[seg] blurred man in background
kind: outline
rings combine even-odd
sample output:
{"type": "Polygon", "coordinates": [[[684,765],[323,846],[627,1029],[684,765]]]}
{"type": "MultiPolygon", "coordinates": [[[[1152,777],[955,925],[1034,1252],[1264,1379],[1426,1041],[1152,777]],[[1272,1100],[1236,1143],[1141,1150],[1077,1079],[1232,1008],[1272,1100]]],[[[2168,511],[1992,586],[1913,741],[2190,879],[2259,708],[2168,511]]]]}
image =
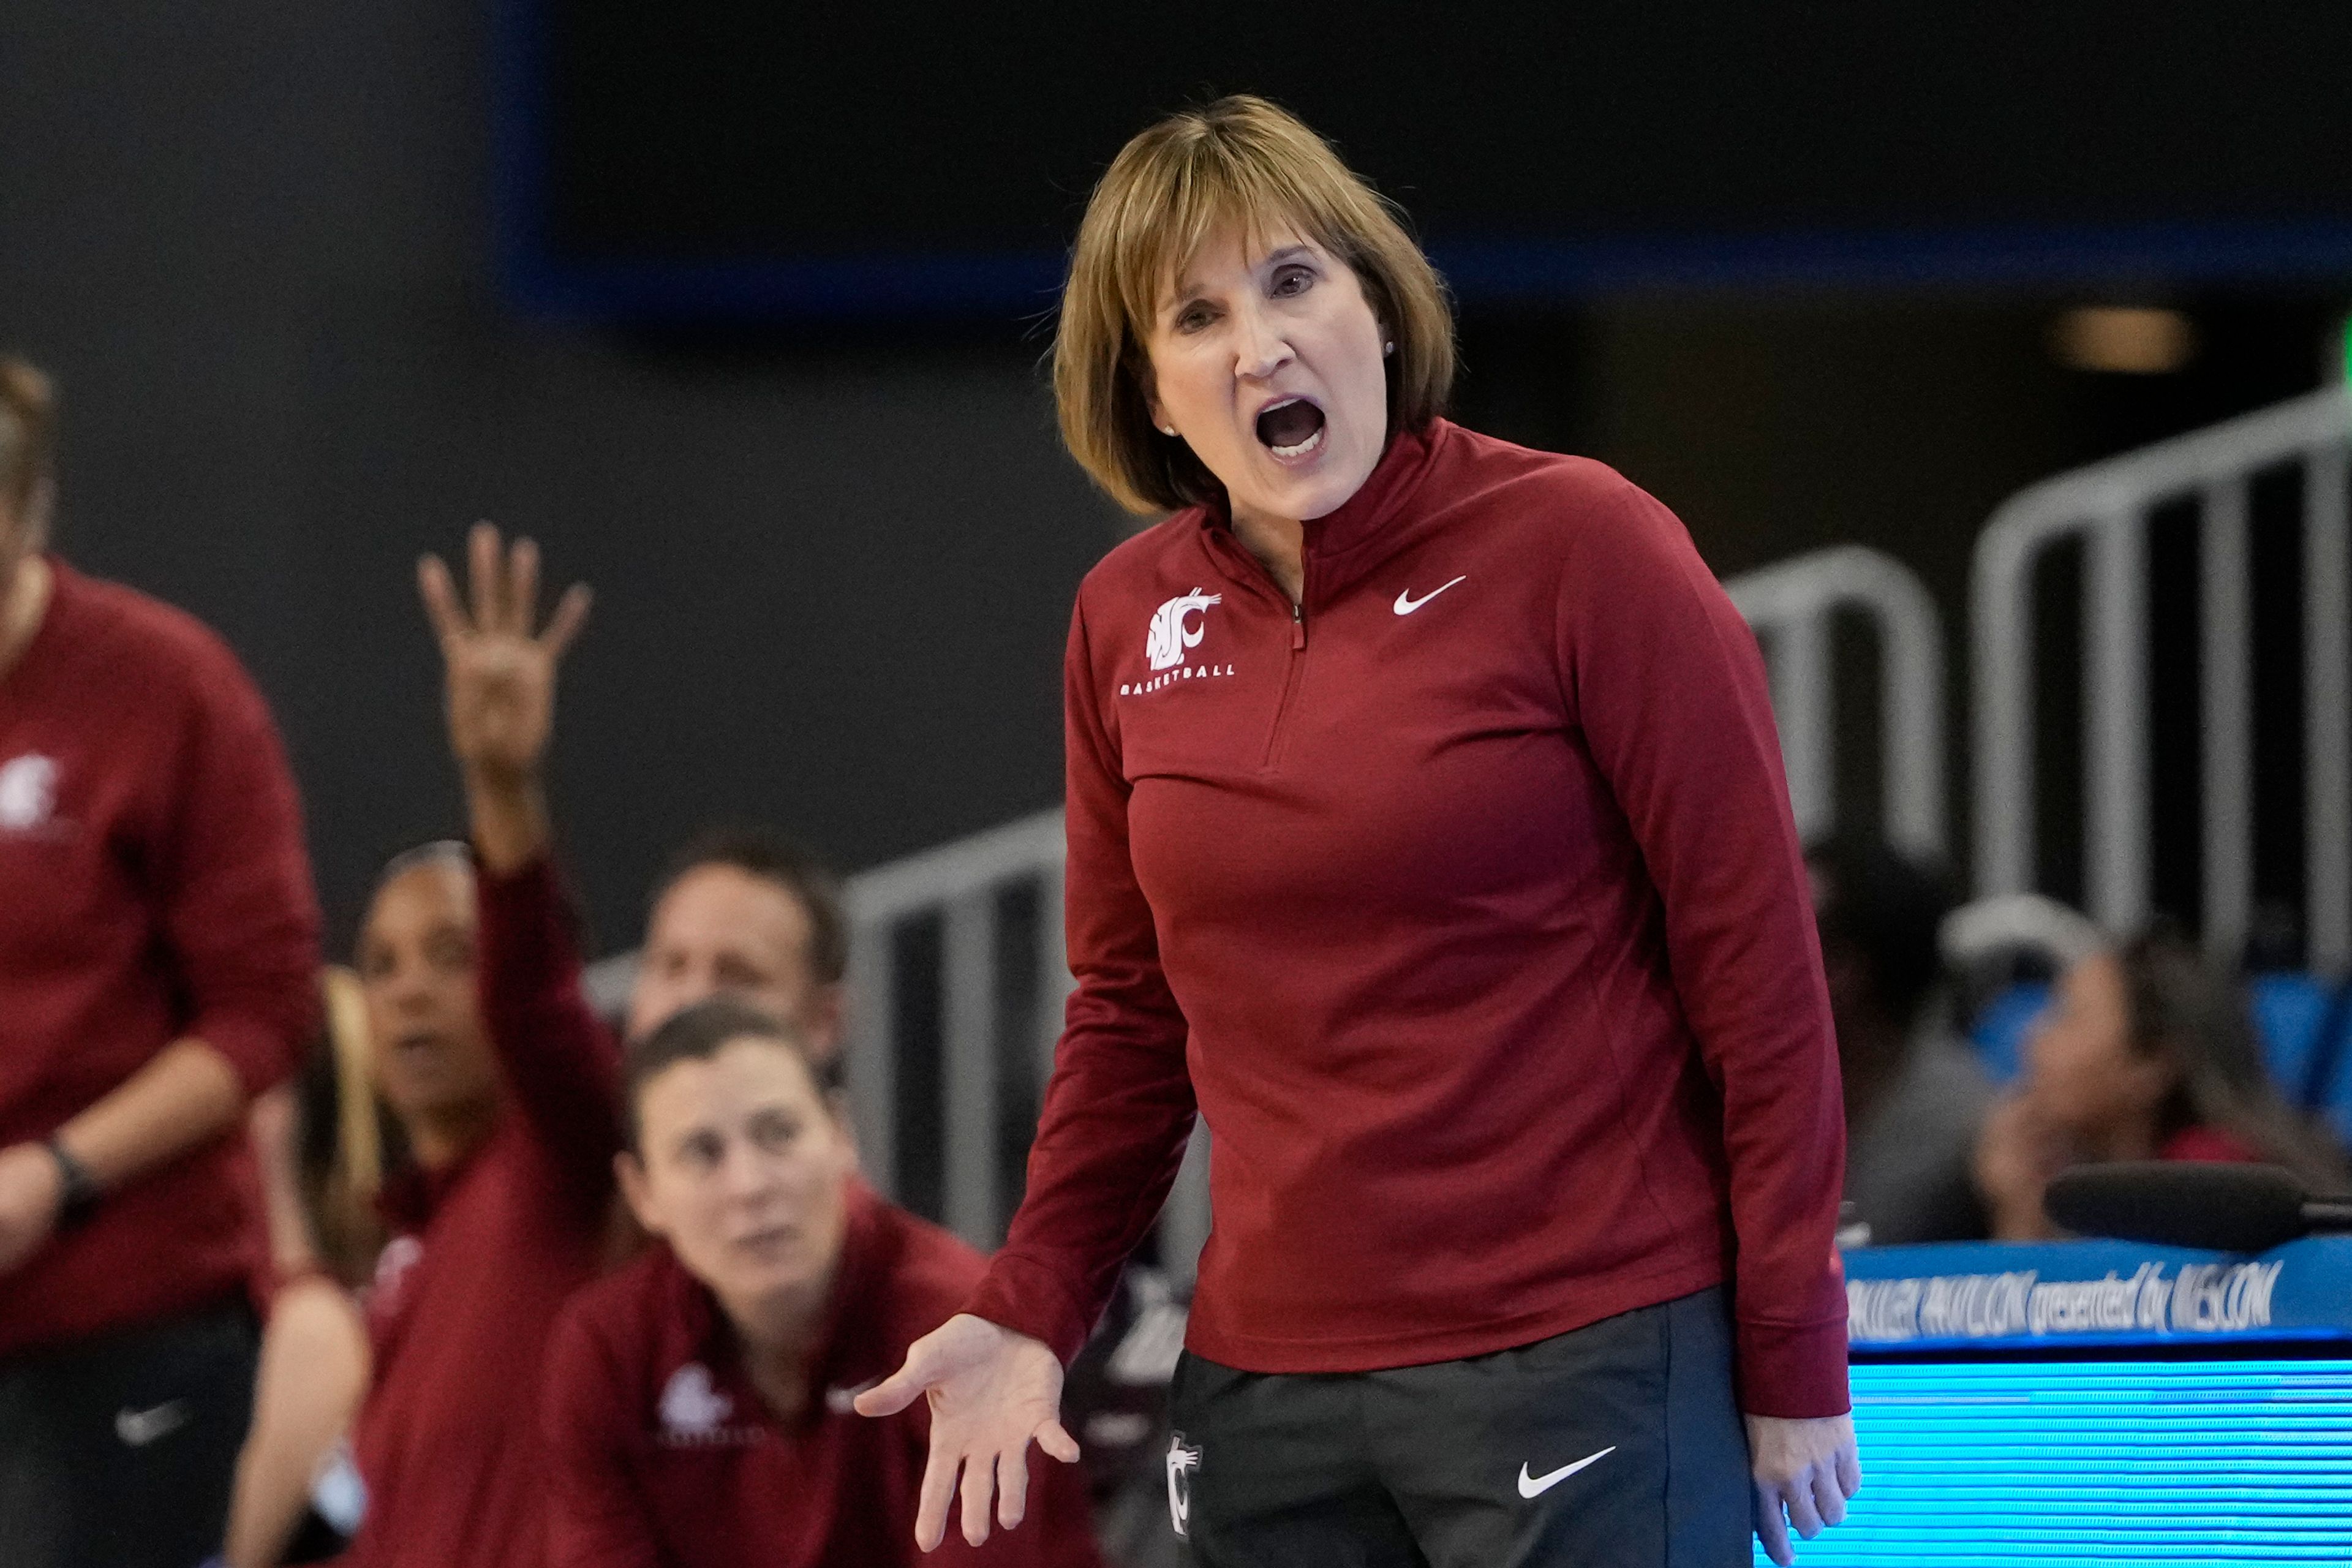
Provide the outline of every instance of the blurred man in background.
{"type": "Polygon", "coordinates": [[[834,876],[812,858],[771,830],[752,826],[708,829],[688,841],[672,858],[649,901],[647,924],[626,1007],[625,1032],[631,1040],[643,1038],[685,1006],[721,993],[736,995],[793,1025],[830,1082],[839,1075],[847,926],[834,876]]]}
{"type": "Polygon", "coordinates": [[[1843,838],[1811,848],[1807,858],[1841,1063],[1847,1131],[1846,1226],[1867,1226],[1867,1242],[1885,1244],[1983,1238],[1988,1226],[1969,1172],[1976,1136],[1992,1103],[1993,1089],[1974,1050],[1953,1028],[1941,979],[1937,932],[1954,900],[1940,872],[1883,844],[1843,838]]]}
{"type": "Polygon", "coordinates": [[[247,1102],[289,1073],[315,1015],[318,921],[294,787],[268,710],[228,647],[192,618],[121,586],[85,578],[43,551],[53,501],[53,406],[47,380],[21,363],[0,360],[0,1553],[12,1567],[184,1568],[218,1546],[254,1383],[257,1330],[247,1289],[259,1264],[257,1195],[242,1131],[247,1102]]]}

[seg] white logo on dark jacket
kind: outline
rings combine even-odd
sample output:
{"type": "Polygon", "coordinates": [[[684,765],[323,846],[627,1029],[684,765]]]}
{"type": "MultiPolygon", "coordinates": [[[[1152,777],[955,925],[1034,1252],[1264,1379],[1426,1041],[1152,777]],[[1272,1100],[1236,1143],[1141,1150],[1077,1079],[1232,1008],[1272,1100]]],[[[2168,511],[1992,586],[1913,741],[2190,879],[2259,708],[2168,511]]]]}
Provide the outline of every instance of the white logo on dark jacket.
{"type": "Polygon", "coordinates": [[[1192,593],[1165,601],[1153,614],[1147,637],[1147,653],[1150,667],[1155,671],[1169,669],[1183,662],[1188,649],[1199,646],[1205,634],[1205,625],[1187,626],[1188,617],[1200,611],[1204,624],[1206,607],[1221,603],[1221,595],[1203,595],[1197,586],[1192,593]]]}

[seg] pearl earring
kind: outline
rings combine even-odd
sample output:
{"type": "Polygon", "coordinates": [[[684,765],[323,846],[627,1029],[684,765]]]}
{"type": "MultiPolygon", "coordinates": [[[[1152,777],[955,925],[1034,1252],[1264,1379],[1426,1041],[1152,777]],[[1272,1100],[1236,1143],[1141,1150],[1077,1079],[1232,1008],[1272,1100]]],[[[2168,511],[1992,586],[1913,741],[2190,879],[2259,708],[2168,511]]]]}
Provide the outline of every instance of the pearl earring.
{"type": "Polygon", "coordinates": [[[1172,437],[1177,434],[1171,426],[1160,426],[1160,429],[1161,434],[1172,437]]]}
{"type": "Polygon", "coordinates": [[[1383,352],[1384,355],[1392,354],[1395,349],[1395,343],[1391,341],[1384,344],[1383,352]]]}

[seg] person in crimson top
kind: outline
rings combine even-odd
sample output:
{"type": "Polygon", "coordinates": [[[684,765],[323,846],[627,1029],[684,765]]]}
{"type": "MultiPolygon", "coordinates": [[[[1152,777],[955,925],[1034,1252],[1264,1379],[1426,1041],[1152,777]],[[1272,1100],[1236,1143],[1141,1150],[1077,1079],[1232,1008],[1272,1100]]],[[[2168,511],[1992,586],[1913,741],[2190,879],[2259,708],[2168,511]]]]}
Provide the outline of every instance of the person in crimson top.
{"type": "MultiPolygon", "coordinates": [[[[373,1374],[352,1441],[368,1504],[348,1563],[425,1568],[534,1563],[541,1550],[545,1466],[536,1423],[545,1339],[563,1300],[596,1273],[609,1248],[614,1159],[623,1146],[619,1049],[583,1000],[571,906],[554,871],[542,764],[551,728],[555,668],[588,612],[584,589],[567,592],[541,628],[537,611],[538,552],[527,540],[509,549],[487,525],[473,531],[466,605],[439,560],[421,563],[420,587],[446,661],[450,741],[464,779],[474,846],[442,846],[396,866],[380,891],[360,960],[383,1089],[407,1129],[416,1167],[383,1194],[392,1229],[370,1297],[373,1374]]],[[[838,1010],[842,923],[823,876],[777,847],[739,835],[693,845],[656,897],[632,1016],[650,1027],[677,1007],[717,991],[740,992],[800,1021],[830,1047],[838,1010]]]]}
{"type": "Polygon", "coordinates": [[[247,1102],[288,1074],[312,1026],[318,923],[294,784],[267,707],[230,649],[191,617],[124,587],[82,576],[43,549],[53,500],[53,405],[47,380],[21,362],[0,360],[0,1544],[11,1566],[184,1564],[218,1546],[254,1381],[257,1331],[247,1286],[259,1262],[258,1194],[242,1134],[247,1102]]]}
{"type": "MultiPolygon", "coordinates": [[[[891,1371],[908,1342],[956,1308],[982,1279],[982,1258],[957,1237],[883,1201],[861,1182],[844,1108],[797,1033],[740,1000],[721,995],[687,1008],[627,1050],[633,1144],[618,1163],[628,1206],[658,1244],[621,1273],[587,1288],[569,1307],[549,1349],[544,1410],[550,1568],[873,1568],[919,1561],[911,1536],[929,1433],[920,1405],[883,1423],[858,1418],[849,1395],[891,1371]]],[[[1098,1568],[1083,1477],[1058,1466],[1038,1487],[1030,1530],[953,1557],[1038,1568],[1098,1568]]]]}
{"type": "Polygon", "coordinates": [[[539,1350],[562,1301],[600,1268],[610,1211],[609,1153],[617,1136],[617,1060],[565,1051],[565,1042],[528,1027],[500,1027],[477,997],[478,971],[499,959],[491,922],[477,913],[476,872],[465,847],[451,842],[408,852],[388,866],[367,913],[355,958],[367,1004],[377,1088],[402,1128],[408,1158],[387,1173],[377,1201],[387,1236],[364,1299],[370,1352],[369,1383],[350,1437],[367,1499],[348,1562],[368,1564],[530,1563],[538,1550],[539,1463],[524,1406],[536,1398],[539,1350]]]}
{"type": "Polygon", "coordinates": [[[1973,1167],[1998,1240],[2038,1240],[2060,1235],[2043,1210],[2043,1192],[2061,1171],[2085,1162],[2158,1160],[2268,1163],[2286,1167],[2319,1190],[2336,1190],[2344,1179],[2344,1163],[2326,1135],[2288,1107],[2269,1080],[2246,1005],[2230,980],[2177,934],[2159,929],[2070,963],[2026,1045],[2024,1079],[1993,1110],[1978,1139],[1973,1167]]]}
{"type": "Polygon", "coordinates": [[[1026,1445],[1066,1459],[1075,1447],[1055,1415],[1063,1367],[1167,1191],[1197,1111],[1213,1132],[1213,1218],[1172,1404],[1171,1515],[1202,1564],[1738,1564],[1838,1521],[1860,1480],[1845,1377],[1845,1299],[1833,1245],[1843,1162],[1838,1067],[1806,884],[1756,643],[1667,509],[1601,464],[1517,447],[1439,418],[1452,370],[1451,326],[1437,278],[1386,206],[1308,128],[1264,100],[1236,97],[1163,120],[1129,143],[1094,192],[1076,247],[1056,341],[1055,382],[1066,444],[1116,499],[1175,514],[1116,548],[1080,586],[1066,659],[1069,1006],[1019,1213],[979,1290],[858,1407],[882,1415],[928,1393],[936,1426],[918,1535],[937,1542],[957,1499],[967,1540],[1019,1517],[1026,1445]]]}

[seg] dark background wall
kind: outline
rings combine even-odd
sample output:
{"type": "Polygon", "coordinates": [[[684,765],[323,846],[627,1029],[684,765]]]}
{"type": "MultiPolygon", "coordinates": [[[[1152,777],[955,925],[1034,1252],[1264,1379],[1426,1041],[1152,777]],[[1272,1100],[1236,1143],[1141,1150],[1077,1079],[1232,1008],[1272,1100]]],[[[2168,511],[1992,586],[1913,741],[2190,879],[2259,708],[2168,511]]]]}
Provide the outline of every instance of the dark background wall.
{"type": "Polygon", "coordinates": [[[1058,659],[1076,580],[1124,524],[1058,451],[1030,342],[1014,327],[845,345],[646,342],[537,327],[509,318],[495,297],[488,234],[487,19],[463,0],[355,8],[247,0],[124,11],[54,0],[11,0],[0,37],[0,340],[53,371],[66,400],[59,546],[75,563],[181,602],[221,629],[247,658],[279,711],[306,793],[320,879],[341,930],[386,852],[462,826],[439,735],[437,662],[414,601],[413,562],[486,515],[541,538],[554,574],[591,580],[601,598],[562,691],[559,808],[602,935],[627,936],[644,884],[670,846],[709,816],[775,818],[851,867],[988,826],[1059,798],[1058,659]]]}
{"type": "Polygon", "coordinates": [[[799,314],[988,304],[1017,312],[1052,297],[1061,246],[1097,171],[1149,108],[1247,90],[1289,104],[1413,209],[1436,256],[1472,301],[1556,300],[1562,290],[1657,280],[2081,277],[2151,265],[2171,276],[2352,260],[2352,123],[2336,110],[2352,37],[2352,11],[2331,0],[2231,7],[2210,0],[1978,0],[1961,6],[1839,0],[1760,5],[1731,0],[1478,0],[1435,13],[1418,0],[1360,0],[1338,8],[1191,0],[1184,5],[961,5],[886,0],[848,7],[778,6],[764,0],[504,0],[505,214],[517,291],[548,307],[590,314],[799,314]]]}
{"type": "MultiPolygon", "coordinates": [[[[558,760],[559,808],[593,918],[608,945],[633,933],[642,889],[670,845],[712,816],[775,819],[851,868],[1054,805],[1059,796],[1058,660],[1074,584],[1126,525],[1058,450],[1033,322],[635,334],[530,320],[502,303],[494,280],[489,18],[477,0],[336,8],[255,0],[136,10],[12,0],[0,26],[0,341],[53,370],[67,400],[60,546],[73,561],[190,606],[241,649],[277,706],[306,790],[319,873],[340,938],[386,853],[462,826],[439,735],[437,668],[410,585],[417,552],[453,549],[478,515],[538,534],[556,576],[591,580],[600,605],[566,675],[558,760]]],[[[2051,315],[2091,292],[1620,295],[1467,313],[1463,418],[1511,438],[1604,457],[1678,508],[1719,573],[1857,537],[1910,560],[1943,599],[1958,667],[1967,552],[1984,516],[2009,490],[2064,466],[2315,384],[2328,326],[2352,283],[2303,280],[2184,296],[2146,278],[2118,285],[2130,298],[2190,306],[2206,346],[2184,375],[2146,384],[2063,370],[2047,352],[2051,315]]]]}

